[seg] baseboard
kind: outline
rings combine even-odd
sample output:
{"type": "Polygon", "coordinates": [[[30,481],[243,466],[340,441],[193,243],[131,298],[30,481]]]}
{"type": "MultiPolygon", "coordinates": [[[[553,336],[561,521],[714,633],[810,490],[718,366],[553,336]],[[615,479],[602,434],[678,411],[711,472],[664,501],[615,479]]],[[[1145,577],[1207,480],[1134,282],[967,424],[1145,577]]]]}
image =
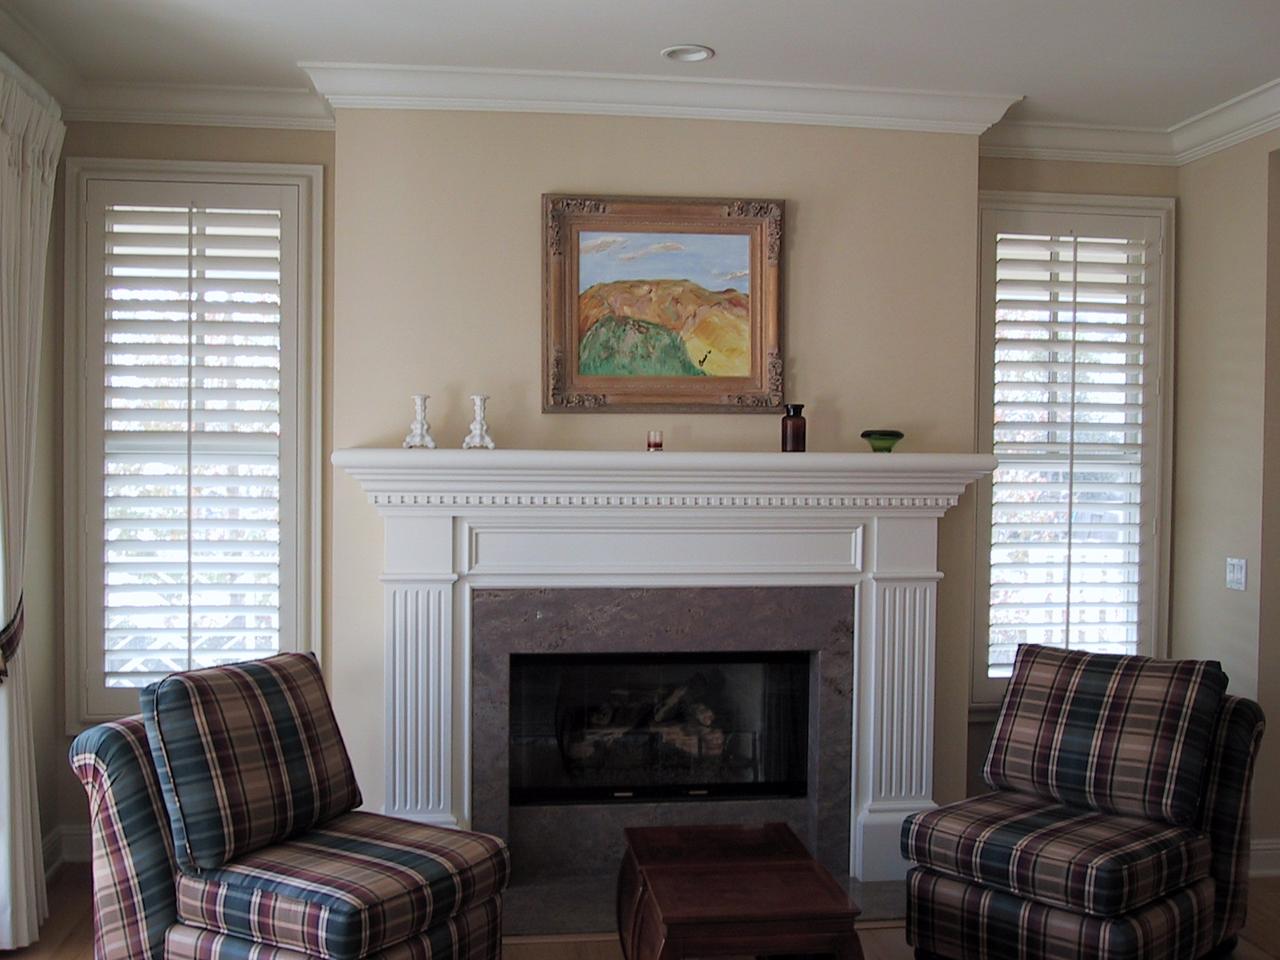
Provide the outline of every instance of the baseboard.
{"type": "Polygon", "coordinates": [[[64,825],[60,824],[51,829],[45,836],[42,844],[46,878],[46,882],[51,881],[64,864],[71,863],[86,863],[91,860],[92,850],[90,828],[86,825],[64,825]]]}
{"type": "Polygon", "coordinates": [[[1280,837],[1252,840],[1250,855],[1250,876],[1280,876],[1280,837]]]}

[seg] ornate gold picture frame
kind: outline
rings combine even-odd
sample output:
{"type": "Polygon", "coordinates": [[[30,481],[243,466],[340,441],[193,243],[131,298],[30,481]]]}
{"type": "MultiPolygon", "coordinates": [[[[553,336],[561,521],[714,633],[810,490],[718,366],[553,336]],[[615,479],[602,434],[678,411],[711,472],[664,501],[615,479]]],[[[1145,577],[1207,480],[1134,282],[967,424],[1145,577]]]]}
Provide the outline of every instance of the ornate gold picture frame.
{"type": "Polygon", "coordinates": [[[783,201],[771,200],[654,198],[549,194],[543,196],[543,412],[774,412],[783,403],[783,366],[780,343],[780,272],[783,244],[783,201]]]}

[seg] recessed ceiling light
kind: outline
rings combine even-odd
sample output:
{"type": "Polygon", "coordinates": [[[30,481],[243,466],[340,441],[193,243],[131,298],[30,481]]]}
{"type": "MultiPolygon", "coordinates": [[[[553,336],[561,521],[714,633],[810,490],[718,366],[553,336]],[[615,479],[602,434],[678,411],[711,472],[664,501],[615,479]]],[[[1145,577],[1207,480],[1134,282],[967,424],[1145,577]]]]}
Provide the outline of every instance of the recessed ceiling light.
{"type": "Polygon", "coordinates": [[[699,44],[681,44],[667,47],[661,51],[662,56],[673,61],[689,63],[707,61],[715,56],[715,51],[710,47],[699,44]]]}

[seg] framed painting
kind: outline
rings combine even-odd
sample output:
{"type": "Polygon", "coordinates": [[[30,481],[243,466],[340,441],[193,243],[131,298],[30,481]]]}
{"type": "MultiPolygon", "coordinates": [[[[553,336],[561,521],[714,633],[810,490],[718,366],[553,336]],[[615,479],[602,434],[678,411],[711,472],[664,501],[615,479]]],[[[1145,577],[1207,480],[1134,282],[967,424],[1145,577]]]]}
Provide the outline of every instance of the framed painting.
{"type": "Polygon", "coordinates": [[[674,199],[549,194],[543,196],[543,412],[613,411],[768,412],[780,410],[783,400],[783,364],[780,349],[780,269],[783,240],[783,202],[778,200],[674,199]]]}

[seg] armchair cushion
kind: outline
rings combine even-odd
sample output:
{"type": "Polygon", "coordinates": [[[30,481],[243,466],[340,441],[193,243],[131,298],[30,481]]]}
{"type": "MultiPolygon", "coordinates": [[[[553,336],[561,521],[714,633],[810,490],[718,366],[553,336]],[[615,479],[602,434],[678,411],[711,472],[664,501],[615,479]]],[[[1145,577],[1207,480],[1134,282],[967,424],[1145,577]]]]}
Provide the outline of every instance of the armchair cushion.
{"type": "MultiPolygon", "coordinates": [[[[479,903],[418,935],[370,956],[364,960],[501,960],[501,900],[496,897],[479,903]]],[[[164,940],[165,960],[314,960],[306,954],[179,923],[170,927],[164,940]]]]}
{"type": "Polygon", "coordinates": [[[903,824],[903,855],[935,871],[1049,905],[1102,917],[1124,915],[1209,875],[1211,852],[1207,838],[1191,829],[1154,821],[1068,807],[1025,794],[1000,791],[914,815],[903,824]]]}
{"type": "Polygon", "coordinates": [[[1216,663],[1204,661],[1159,661],[1143,657],[1088,654],[1025,644],[1018,651],[1012,678],[1003,702],[983,774],[991,787],[1030,793],[1071,805],[1190,826],[1197,825],[1207,757],[1228,679],[1216,663]]]}
{"type": "Polygon", "coordinates": [[[243,854],[295,836],[358,806],[362,798],[315,659],[305,654],[284,654],[256,661],[170,675],[142,691],[141,702],[149,743],[165,800],[179,866],[190,873],[216,868],[243,854]]]}
{"type": "Polygon", "coordinates": [[[1205,956],[1213,945],[1213,881],[1206,878],[1122,917],[1101,918],[1052,907],[916,867],[908,873],[906,940],[917,949],[956,960],[989,960],[993,958],[1039,958],[1043,960],[1079,960],[1098,957],[1107,960],[1196,960],[1205,956]]]}
{"type": "Polygon", "coordinates": [[[179,917],[183,923],[330,960],[349,960],[373,954],[418,935],[478,903],[489,900],[506,888],[509,871],[508,849],[500,839],[488,835],[436,827],[368,813],[351,812],[296,839],[250,853],[199,877],[179,875],[177,890],[179,917]]]}

